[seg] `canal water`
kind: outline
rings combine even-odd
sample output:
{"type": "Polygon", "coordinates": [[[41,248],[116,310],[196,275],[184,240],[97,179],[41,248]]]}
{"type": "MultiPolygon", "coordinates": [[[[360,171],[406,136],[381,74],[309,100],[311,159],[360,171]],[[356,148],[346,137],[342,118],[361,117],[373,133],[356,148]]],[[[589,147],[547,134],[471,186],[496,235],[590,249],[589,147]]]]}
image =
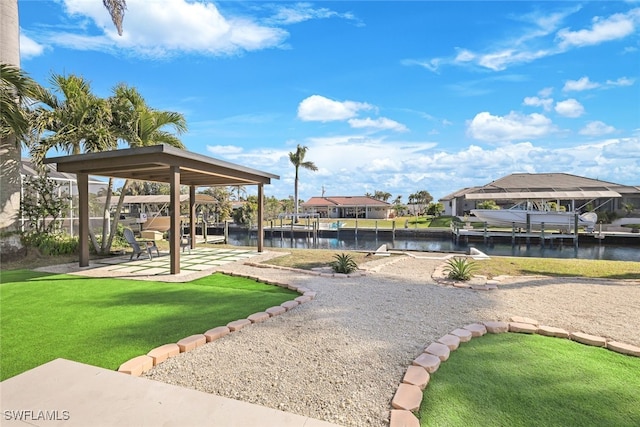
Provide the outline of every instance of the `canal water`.
{"type": "MultiPolygon", "coordinates": [[[[630,238],[631,245],[606,244],[606,242],[595,244],[580,243],[576,248],[572,241],[556,242],[553,246],[547,245],[519,243],[514,244],[506,243],[485,244],[481,242],[460,243],[456,244],[451,238],[436,236],[423,237],[413,236],[392,238],[385,236],[376,237],[367,235],[360,237],[349,236],[312,238],[283,236],[275,235],[270,237],[268,232],[264,239],[264,247],[284,248],[346,250],[359,250],[374,251],[385,243],[389,249],[412,251],[451,252],[467,252],[471,246],[489,255],[502,256],[532,257],[549,258],[567,258],[609,260],[636,261],[640,262],[640,239],[630,238]]],[[[245,230],[234,230],[229,233],[229,244],[240,246],[257,246],[257,240],[255,232],[250,234],[245,230]]]]}

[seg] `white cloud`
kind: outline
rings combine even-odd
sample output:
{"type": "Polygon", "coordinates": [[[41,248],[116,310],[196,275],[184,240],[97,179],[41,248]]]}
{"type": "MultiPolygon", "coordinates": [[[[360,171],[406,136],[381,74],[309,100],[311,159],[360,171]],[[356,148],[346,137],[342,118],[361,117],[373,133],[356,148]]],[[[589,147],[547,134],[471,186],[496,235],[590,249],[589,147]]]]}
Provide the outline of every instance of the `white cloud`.
{"type": "Polygon", "coordinates": [[[557,102],[555,107],[555,111],[559,114],[565,117],[574,118],[580,117],[585,111],[583,106],[575,99],[571,98],[563,101],[557,102]]]}
{"type": "Polygon", "coordinates": [[[609,86],[617,87],[624,86],[630,86],[634,84],[636,80],[632,78],[622,77],[615,80],[607,80],[606,83],[609,86]]]}
{"type": "Polygon", "coordinates": [[[509,173],[522,172],[535,173],[562,172],[630,185],[639,185],[637,172],[640,168],[640,141],[638,137],[609,139],[583,143],[568,141],[563,147],[556,144],[544,146],[528,141],[485,148],[473,145],[454,150],[441,148],[434,142],[409,142],[384,138],[345,135],[341,136],[310,138],[300,141],[288,141],[287,148],[277,149],[230,150],[239,152],[226,157],[231,161],[281,176],[266,188],[267,195],[285,198],[293,194],[294,170],[289,161],[288,154],[298,142],[308,147],[307,158],[320,168],[317,172],[304,171],[300,181],[300,197],[304,199],[321,194],[323,186],[327,195],[360,195],[377,190],[389,191],[394,197],[402,195],[405,202],[409,193],[427,189],[436,199],[465,187],[486,184],[509,173]]]}
{"type": "Polygon", "coordinates": [[[538,95],[543,98],[550,98],[553,92],[553,87],[542,88],[538,93],[538,95]]]}
{"type": "Polygon", "coordinates": [[[579,134],[587,136],[600,136],[613,133],[617,130],[613,126],[607,125],[601,121],[591,121],[583,128],[579,132],[579,134]]]}
{"type": "Polygon", "coordinates": [[[408,130],[406,126],[396,121],[383,117],[372,119],[368,117],[364,119],[349,119],[348,122],[352,128],[368,128],[382,130],[392,130],[398,132],[407,132],[408,130]]]}
{"type": "Polygon", "coordinates": [[[529,106],[543,107],[544,111],[550,111],[552,107],[554,100],[551,98],[542,98],[535,96],[533,97],[525,97],[523,104],[529,106]]]}
{"type": "Polygon", "coordinates": [[[298,107],[298,118],[304,121],[319,121],[323,122],[345,120],[355,117],[360,110],[370,110],[374,107],[366,103],[350,101],[337,101],[318,95],[312,95],[302,101],[298,107]]]}
{"type": "Polygon", "coordinates": [[[65,0],[66,11],[73,17],[80,19],[88,17],[102,33],[98,35],[90,35],[87,25],[78,25],[74,32],[41,33],[41,38],[54,44],[77,49],[112,51],[118,48],[127,49],[135,54],[150,57],[164,57],[183,52],[214,56],[240,54],[244,52],[282,46],[283,42],[288,36],[288,32],[275,26],[261,24],[251,17],[223,15],[213,2],[192,2],[185,0],[164,0],[151,8],[144,0],[128,0],[123,25],[123,37],[118,36],[108,13],[101,2],[88,2],[84,0],[65,0]]]}
{"type": "Polygon", "coordinates": [[[431,71],[436,72],[444,65],[468,66],[473,65],[495,71],[502,71],[512,66],[530,63],[542,58],[563,53],[571,49],[621,39],[633,34],[640,19],[640,8],[633,9],[626,13],[618,13],[605,18],[598,17],[594,18],[589,29],[573,31],[567,28],[558,30],[566,18],[582,8],[578,5],[547,15],[531,14],[517,17],[525,23],[519,26],[524,29],[516,36],[501,40],[488,40],[483,43],[487,48],[482,51],[475,52],[470,49],[462,47],[456,47],[457,53],[450,56],[421,60],[404,60],[403,65],[419,65],[431,71]]]}
{"type": "Polygon", "coordinates": [[[315,8],[309,3],[294,3],[284,5],[278,4],[273,6],[275,10],[275,14],[268,21],[283,25],[294,24],[314,19],[341,18],[349,20],[356,20],[353,14],[349,13],[339,13],[324,7],[320,8],[315,8]]]}
{"type": "Polygon", "coordinates": [[[36,57],[42,55],[45,50],[45,47],[27,36],[21,33],[19,38],[20,46],[20,55],[22,59],[28,59],[36,57]]]}
{"type": "Polygon", "coordinates": [[[487,112],[478,113],[468,124],[467,131],[467,135],[475,139],[490,142],[498,142],[519,141],[539,138],[550,134],[556,132],[556,128],[550,119],[543,115],[535,113],[528,115],[523,115],[512,111],[506,116],[495,116],[487,112]]]}
{"type": "Polygon", "coordinates": [[[243,152],[243,148],[238,146],[228,145],[214,145],[216,146],[207,145],[207,151],[212,154],[216,156],[231,156],[239,154],[243,152]]]}
{"type": "Polygon", "coordinates": [[[559,46],[564,49],[575,46],[583,46],[594,45],[609,41],[623,38],[633,33],[637,24],[640,19],[640,9],[636,8],[626,13],[618,13],[606,18],[598,17],[594,18],[591,28],[574,31],[564,28],[557,33],[557,37],[560,41],[559,46]]]}
{"type": "Polygon", "coordinates": [[[570,80],[566,81],[564,86],[562,90],[566,92],[571,91],[582,91],[596,88],[601,85],[595,82],[591,82],[588,77],[584,76],[577,80],[570,80]]]}

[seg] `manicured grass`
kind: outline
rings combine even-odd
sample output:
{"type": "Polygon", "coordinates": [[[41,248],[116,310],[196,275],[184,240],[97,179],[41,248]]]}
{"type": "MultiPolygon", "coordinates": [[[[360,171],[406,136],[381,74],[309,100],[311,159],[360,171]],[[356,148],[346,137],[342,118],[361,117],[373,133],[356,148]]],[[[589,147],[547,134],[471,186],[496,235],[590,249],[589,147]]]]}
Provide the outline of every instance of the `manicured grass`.
{"type": "Polygon", "coordinates": [[[0,284],[1,311],[0,316],[0,379],[4,380],[56,358],[63,358],[116,370],[120,364],[133,357],[144,354],[155,347],[229,323],[294,298],[298,294],[280,287],[266,285],[252,280],[216,274],[186,283],[167,283],[104,278],[95,279],[70,275],[55,275],[24,270],[1,271],[0,284]]]}
{"type": "Polygon", "coordinates": [[[640,263],[629,261],[593,260],[579,259],[567,259],[515,257],[494,257],[476,263],[479,268],[475,273],[489,277],[494,277],[500,275],[520,276],[525,275],[539,275],[561,277],[579,277],[621,279],[640,279],[640,263]]]}
{"type": "Polygon", "coordinates": [[[282,249],[270,248],[271,251],[277,252],[281,251],[284,252],[282,256],[265,261],[265,264],[275,265],[308,270],[318,267],[325,267],[329,266],[331,262],[335,261],[334,255],[342,253],[347,253],[352,256],[355,262],[359,265],[372,259],[366,257],[366,253],[351,251],[317,250],[297,249],[282,249]]]}
{"type": "Polygon", "coordinates": [[[425,392],[419,415],[421,426],[580,426],[640,426],[640,358],[622,355],[605,349],[587,346],[563,339],[511,333],[494,335],[490,334],[463,344],[432,376],[425,392]]]}

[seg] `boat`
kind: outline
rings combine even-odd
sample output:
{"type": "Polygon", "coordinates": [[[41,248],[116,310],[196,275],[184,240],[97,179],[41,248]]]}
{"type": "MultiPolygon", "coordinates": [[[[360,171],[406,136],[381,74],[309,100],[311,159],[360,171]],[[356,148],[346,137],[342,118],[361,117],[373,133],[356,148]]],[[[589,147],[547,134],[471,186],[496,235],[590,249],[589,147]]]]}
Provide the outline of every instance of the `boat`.
{"type": "Polygon", "coordinates": [[[544,223],[544,228],[557,228],[569,230],[573,229],[577,220],[578,227],[583,227],[589,231],[593,230],[597,221],[597,214],[593,212],[580,213],[576,211],[564,211],[552,209],[549,204],[542,202],[533,202],[529,201],[522,202],[508,209],[472,209],[471,212],[479,221],[496,226],[526,228],[529,223],[531,229],[540,229],[544,223]]]}

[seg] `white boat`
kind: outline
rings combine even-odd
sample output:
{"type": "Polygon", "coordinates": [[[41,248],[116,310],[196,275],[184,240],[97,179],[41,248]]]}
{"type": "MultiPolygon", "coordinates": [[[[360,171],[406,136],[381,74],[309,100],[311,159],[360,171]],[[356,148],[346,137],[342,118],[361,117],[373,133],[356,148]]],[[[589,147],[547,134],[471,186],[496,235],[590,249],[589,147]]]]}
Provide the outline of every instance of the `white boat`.
{"type": "Polygon", "coordinates": [[[574,228],[577,214],[578,227],[582,227],[592,231],[597,221],[597,214],[594,212],[579,213],[571,211],[552,210],[547,203],[529,202],[523,202],[509,209],[472,209],[471,213],[480,221],[491,225],[507,227],[514,227],[526,228],[528,222],[532,229],[540,229],[543,223],[545,228],[558,228],[570,230],[574,228]]]}

